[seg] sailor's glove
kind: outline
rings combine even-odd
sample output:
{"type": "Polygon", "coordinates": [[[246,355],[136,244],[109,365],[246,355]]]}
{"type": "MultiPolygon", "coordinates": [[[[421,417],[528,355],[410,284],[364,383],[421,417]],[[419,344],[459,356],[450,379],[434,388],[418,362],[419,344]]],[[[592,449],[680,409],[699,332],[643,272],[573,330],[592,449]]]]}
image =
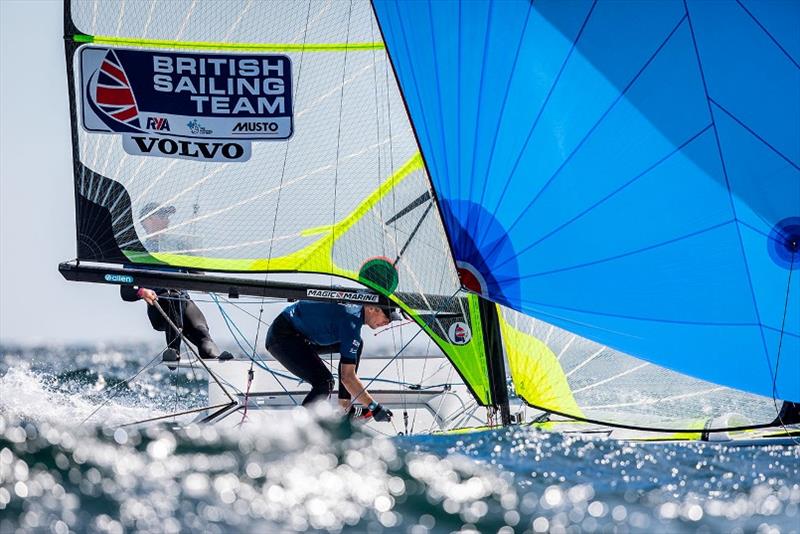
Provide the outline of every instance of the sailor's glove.
{"type": "Polygon", "coordinates": [[[374,402],[369,405],[368,409],[372,414],[375,421],[384,422],[388,422],[392,420],[393,414],[391,410],[384,408],[380,403],[374,402]]]}
{"type": "Polygon", "coordinates": [[[372,415],[371,411],[367,407],[359,406],[354,405],[349,408],[347,415],[350,419],[369,419],[372,415]]]}

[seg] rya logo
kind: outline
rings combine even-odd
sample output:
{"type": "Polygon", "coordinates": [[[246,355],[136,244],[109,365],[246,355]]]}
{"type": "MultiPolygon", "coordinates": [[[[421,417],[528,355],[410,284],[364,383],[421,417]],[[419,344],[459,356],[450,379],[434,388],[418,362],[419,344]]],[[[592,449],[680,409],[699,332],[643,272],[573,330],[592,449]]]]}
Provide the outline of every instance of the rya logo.
{"type": "Polygon", "coordinates": [[[166,118],[152,117],[147,117],[147,124],[146,128],[149,130],[162,131],[170,131],[169,123],[166,118]]]}

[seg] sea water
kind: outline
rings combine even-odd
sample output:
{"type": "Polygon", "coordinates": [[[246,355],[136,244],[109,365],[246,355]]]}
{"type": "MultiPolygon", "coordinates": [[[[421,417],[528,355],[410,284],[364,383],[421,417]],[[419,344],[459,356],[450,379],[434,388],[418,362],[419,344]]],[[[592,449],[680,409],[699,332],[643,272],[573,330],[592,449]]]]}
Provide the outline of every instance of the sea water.
{"type": "Polygon", "coordinates": [[[123,427],[124,423],[204,405],[206,382],[200,374],[153,365],[130,382],[125,382],[154,358],[154,349],[148,346],[3,348],[0,357],[0,532],[213,533],[260,532],[394,532],[415,534],[464,531],[500,533],[639,532],[800,532],[800,446],[733,447],[722,444],[637,444],[571,437],[518,427],[453,435],[372,437],[328,411],[288,410],[280,424],[267,428],[248,423],[226,427],[164,423],[143,428],[123,427]]]}

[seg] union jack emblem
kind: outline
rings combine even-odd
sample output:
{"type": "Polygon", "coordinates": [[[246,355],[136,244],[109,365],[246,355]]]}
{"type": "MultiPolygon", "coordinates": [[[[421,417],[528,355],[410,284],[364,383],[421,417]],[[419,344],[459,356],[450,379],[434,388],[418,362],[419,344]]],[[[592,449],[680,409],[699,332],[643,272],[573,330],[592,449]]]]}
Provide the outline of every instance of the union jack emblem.
{"type": "Polygon", "coordinates": [[[98,72],[97,82],[95,88],[95,102],[100,109],[110,117],[137,129],[140,128],[138,110],[135,99],[125,72],[114,50],[108,50],[98,72]]]}
{"type": "Polygon", "coordinates": [[[466,330],[458,324],[455,329],[455,336],[454,336],[456,341],[463,342],[466,338],[466,330]]]}

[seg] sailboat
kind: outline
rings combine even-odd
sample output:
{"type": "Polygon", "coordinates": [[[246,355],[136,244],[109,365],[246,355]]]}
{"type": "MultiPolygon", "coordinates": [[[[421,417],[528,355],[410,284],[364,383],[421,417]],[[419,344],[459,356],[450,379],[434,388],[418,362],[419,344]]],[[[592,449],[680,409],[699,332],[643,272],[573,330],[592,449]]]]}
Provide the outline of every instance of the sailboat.
{"type": "MultiPolygon", "coordinates": [[[[193,1],[103,2],[65,0],[64,21],[74,165],[77,257],[58,266],[69,281],[195,290],[234,305],[240,297],[319,300],[400,308],[430,342],[450,372],[399,376],[378,397],[391,406],[426,411],[441,430],[512,424],[625,439],[781,442],[796,436],[800,395],[800,280],[791,276],[800,260],[800,50],[790,22],[800,16],[798,5],[780,2],[453,2],[337,1],[211,2],[193,1]],[[141,220],[166,207],[174,212],[169,228],[148,234],[141,220]],[[278,280],[281,273],[331,276],[342,282],[325,284],[278,280]]],[[[278,409],[294,404],[298,385],[287,386],[255,342],[246,361],[200,363],[210,375],[207,422],[255,408],[278,409]]],[[[412,362],[403,347],[370,370],[374,382],[395,364],[412,362]]]]}

